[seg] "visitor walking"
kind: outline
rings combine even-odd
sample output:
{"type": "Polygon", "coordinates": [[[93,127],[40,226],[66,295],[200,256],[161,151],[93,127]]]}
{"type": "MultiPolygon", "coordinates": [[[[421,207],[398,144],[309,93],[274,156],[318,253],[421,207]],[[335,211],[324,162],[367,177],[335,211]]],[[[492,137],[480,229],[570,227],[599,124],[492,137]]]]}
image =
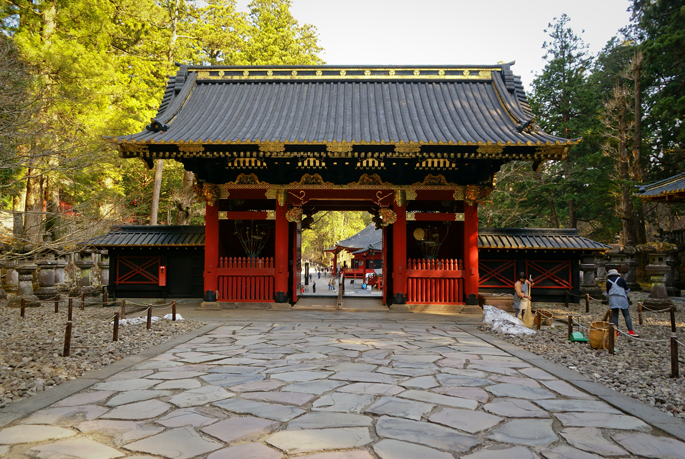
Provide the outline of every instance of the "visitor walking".
{"type": "Polygon", "coordinates": [[[615,269],[611,269],[607,274],[606,288],[608,297],[609,306],[612,312],[612,316],[611,320],[617,330],[616,333],[618,337],[618,318],[619,309],[622,313],[630,335],[637,337],[638,335],[633,331],[632,322],[629,312],[629,301],[627,295],[629,289],[625,280],[621,277],[619,272],[615,269]]]}
{"type": "Polygon", "coordinates": [[[517,282],[515,284],[514,303],[513,308],[514,306],[515,317],[518,318],[521,312],[521,300],[523,299],[530,300],[530,289],[533,284],[531,280],[526,280],[524,272],[520,272],[518,278],[517,282]]]}
{"type": "Polygon", "coordinates": [[[313,287],[313,293],[316,293],[316,283],[314,280],[313,285],[312,289],[313,287]]]}

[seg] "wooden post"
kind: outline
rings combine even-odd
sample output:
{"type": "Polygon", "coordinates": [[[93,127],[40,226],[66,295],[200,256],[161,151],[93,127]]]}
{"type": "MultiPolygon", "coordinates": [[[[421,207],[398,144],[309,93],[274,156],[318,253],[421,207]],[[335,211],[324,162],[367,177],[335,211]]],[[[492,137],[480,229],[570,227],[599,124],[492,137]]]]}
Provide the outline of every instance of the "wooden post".
{"type": "Polygon", "coordinates": [[[151,329],[152,317],[152,306],[150,305],[148,305],[147,314],[147,322],[146,327],[148,330],[151,329]]]}
{"type": "Polygon", "coordinates": [[[638,302],[637,304],[638,312],[638,319],[639,325],[643,325],[643,306],[642,302],[638,302]]]}
{"type": "Polygon", "coordinates": [[[565,304],[566,308],[569,308],[569,292],[567,291],[565,291],[565,304]]]}
{"type": "Polygon", "coordinates": [[[116,312],[114,317],[113,330],[113,341],[118,341],[118,333],[120,316],[118,312],[116,312]]]}
{"type": "Polygon", "coordinates": [[[675,311],[675,306],[671,306],[670,311],[671,329],[672,333],[676,333],[675,311]]]}
{"type": "Polygon", "coordinates": [[[678,378],[679,376],[678,348],[677,336],[671,336],[670,340],[671,350],[671,378],[678,378]]]}
{"type": "Polygon", "coordinates": [[[107,289],[108,288],[104,287],[103,292],[103,307],[107,307],[108,299],[107,289]]]}
{"type": "Polygon", "coordinates": [[[608,348],[609,354],[613,355],[615,350],[614,351],[615,345],[615,334],[616,332],[614,328],[614,324],[610,322],[609,329],[609,335],[608,339],[609,343],[608,342],[609,350],[608,348]]]}
{"type": "Polygon", "coordinates": [[[586,308],[585,309],[586,313],[588,313],[590,312],[589,308],[590,296],[589,294],[586,294],[585,303],[586,308]]]}
{"type": "Polygon", "coordinates": [[[535,318],[536,329],[539,331],[541,327],[541,320],[542,322],[540,311],[536,310],[535,317],[535,318]]]}
{"type": "Polygon", "coordinates": [[[568,315],[568,337],[570,341],[571,336],[573,332],[573,328],[572,315],[568,315]]]}
{"type": "Polygon", "coordinates": [[[393,208],[396,215],[396,221],[392,224],[393,238],[392,242],[393,258],[392,277],[393,275],[393,304],[406,304],[407,284],[406,280],[407,248],[406,229],[407,231],[406,214],[406,202],[402,191],[396,190],[395,202],[393,208]]]}
{"type": "Polygon", "coordinates": [[[59,311],[59,300],[55,300],[54,305],[54,312],[57,314],[59,311]]]}
{"type": "Polygon", "coordinates": [[[82,303],[81,304],[81,310],[84,310],[85,308],[85,293],[82,293],[81,298],[82,303]]]}
{"type": "Polygon", "coordinates": [[[68,357],[70,354],[70,345],[71,337],[72,325],[72,321],[68,321],[66,325],[65,336],[63,352],[63,357],[68,357]]]}
{"type": "Polygon", "coordinates": [[[217,273],[219,258],[219,218],[218,214],[219,210],[218,204],[214,205],[206,204],[205,225],[205,256],[204,279],[204,287],[203,296],[208,291],[215,292],[218,288],[218,271],[217,273]]]}
{"type": "Polygon", "coordinates": [[[288,199],[287,190],[278,190],[275,209],[275,272],[274,286],[276,303],[287,303],[289,265],[288,262],[289,255],[288,251],[289,239],[289,225],[286,217],[286,213],[288,209],[288,199]]]}
{"type": "Polygon", "coordinates": [[[122,300],[121,303],[121,314],[120,312],[121,319],[125,319],[126,315],[125,310],[125,300],[122,300]]]}
{"type": "Polygon", "coordinates": [[[70,322],[72,321],[72,317],[73,303],[72,298],[69,298],[68,305],[68,316],[67,320],[70,322]]]}
{"type": "Polygon", "coordinates": [[[172,301],[172,321],[176,321],[176,301],[172,301]]]}
{"type": "Polygon", "coordinates": [[[477,203],[470,205],[464,201],[464,274],[464,294],[467,299],[471,294],[475,295],[477,301],[478,292],[479,270],[478,247],[478,210],[477,203]]]}
{"type": "Polygon", "coordinates": [[[25,317],[25,298],[22,297],[21,299],[20,312],[20,317],[23,318],[25,317]]]}

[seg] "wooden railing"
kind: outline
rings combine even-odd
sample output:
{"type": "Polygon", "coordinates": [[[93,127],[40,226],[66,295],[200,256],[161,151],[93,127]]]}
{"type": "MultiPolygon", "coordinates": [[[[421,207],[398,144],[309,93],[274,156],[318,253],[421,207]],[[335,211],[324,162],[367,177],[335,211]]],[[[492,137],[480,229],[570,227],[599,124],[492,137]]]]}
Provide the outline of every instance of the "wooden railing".
{"type": "Polygon", "coordinates": [[[463,303],[463,260],[449,259],[435,259],[431,260],[417,259],[409,259],[407,263],[407,302],[411,304],[456,304],[463,303]]]}
{"type": "Polygon", "coordinates": [[[273,258],[224,257],[219,259],[218,278],[219,292],[217,301],[262,302],[274,302],[274,283],[275,271],[273,258]]]}

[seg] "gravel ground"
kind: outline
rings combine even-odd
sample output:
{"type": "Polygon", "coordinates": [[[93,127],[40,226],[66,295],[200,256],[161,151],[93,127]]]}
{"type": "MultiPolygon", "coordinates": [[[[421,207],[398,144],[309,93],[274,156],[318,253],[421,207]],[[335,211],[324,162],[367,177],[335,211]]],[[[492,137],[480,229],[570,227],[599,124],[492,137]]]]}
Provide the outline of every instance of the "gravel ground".
{"type": "MultiPolygon", "coordinates": [[[[0,307],[0,404],[0,408],[66,381],[75,379],[90,370],[103,367],[136,353],[203,326],[203,322],[188,320],[175,321],[161,320],[152,324],[152,328],[148,331],[145,324],[120,326],[118,342],[112,342],[112,317],[116,311],[112,308],[88,307],[83,311],[74,307],[70,357],[62,357],[67,315],[67,308],[63,305],[58,314],[54,314],[54,303],[46,303],[40,308],[26,308],[25,319],[21,319],[19,308],[7,308],[6,301],[0,307]]],[[[169,313],[169,309],[153,310],[153,315],[160,316],[169,313]]]]}
{"type": "MultiPolygon", "coordinates": [[[[553,304],[534,303],[535,308],[551,310],[560,321],[555,321],[554,327],[543,327],[536,335],[524,336],[496,335],[529,351],[576,371],[606,386],[651,405],[674,416],[685,418],[685,383],[682,376],[676,379],[671,378],[670,338],[671,326],[669,313],[644,313],[644,325],[638,325],[637,302],[647,297],[645,292],[630,293],[633,304],[630,309],[634,329],[640,336],[641,340],[633,339],[623,335],[617,338],[615,355],[611,355],[605,350],[593,350],[588,343],[570,342],[567,336],[567,315],[572,314],[577,322],[586,328],[593,321],[602,319],[608,307],[599,301],[590,301],[590,314],[585,313],[585,303],[571,304],[569,310],[562,304],[553,304]]],[[[685,343],[685,312],[679,310],[676,314],[677,335],[680,342],[685,343]]],[[[685,371],[685,348],[679,345],[680,366],[681,376],[685,371]]],[[[627,332],[623,318],[619,314],[619,327],[621,331],[627,332]]],[[[484,331],[494,334],[488,327],[482,326],[484,331]]],[[[589,330],[581,327],[581,331],[587,336],[589,330]]],[[[577,326],[573,331],[579,331],[577,326]]]]}

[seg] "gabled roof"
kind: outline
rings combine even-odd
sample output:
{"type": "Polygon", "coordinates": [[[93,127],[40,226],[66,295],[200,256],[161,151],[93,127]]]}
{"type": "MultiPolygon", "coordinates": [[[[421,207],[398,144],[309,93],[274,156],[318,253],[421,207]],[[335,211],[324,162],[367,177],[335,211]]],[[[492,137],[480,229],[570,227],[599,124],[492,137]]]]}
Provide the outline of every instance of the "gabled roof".
{"type": "MultiPolygon", "coordinates": [[[[162,145],[174,144],[237,145],[274,143],[299,145],[339,143],[357,145],[413,144],[432,145],[568,146],[577,143],[541,132],[535,124],[519,77],[513,74],[508,63],[494,66],[452,66],[380,67],[300,66],[292,67],[270,66],[182,66],[175,77],[170,78],[155,122],[142,132],[116,139],[122,151],[140,155],[140,149],[132,148],[133,144],[162,145]]],[[[202,150],[181,148],[177,154],[181,156],[202,156],[202,150]]],[[[555,152],[564,153],[563,146],[555,152]]]]}
{"type": "Polygon", "coordinates": [[[371,223],[364,229],[352,236],[336,243],[336,246],[351,250],[366,249],[380,242],[382,245],[382,230],[375,227],[375,223],[371,223]]]}
{"type": "Polygon", "coordinates": [[[366,252],[378,252],[383,250],[383,244],[382,240],[381,240],[369,246],[370,247],[360,249],[356,251],[352,252],[353,255],[362,254],[366,252]]]}
{"type": "Polygon", "coordinates": [[[638,191],[635,195],[644,200],[651,200],[677,202],[685,202],[685,172],[684,172],[660,181],[655,182],[651,184],[637,186],[638,191]]]}
{"type": "Polygon", "coordinates": [[[609,246],[589,239],[579,235],[577,229],[535,228],[480,228],[478,232],[478,249],[498,249],[519,250],[523,249],[538,250],[552,250],[605,251],[612,248],[609,246]]]}
{"type": "Polygon", "coordinates": [[[204,247],[205,239],[205,230],[204,226],[165,226],[161,225],[153,226],[132,225],[126,226],[113,227],[109,233],[83,242],[83,245],[106,248],[109,247],[204,247]]]}

